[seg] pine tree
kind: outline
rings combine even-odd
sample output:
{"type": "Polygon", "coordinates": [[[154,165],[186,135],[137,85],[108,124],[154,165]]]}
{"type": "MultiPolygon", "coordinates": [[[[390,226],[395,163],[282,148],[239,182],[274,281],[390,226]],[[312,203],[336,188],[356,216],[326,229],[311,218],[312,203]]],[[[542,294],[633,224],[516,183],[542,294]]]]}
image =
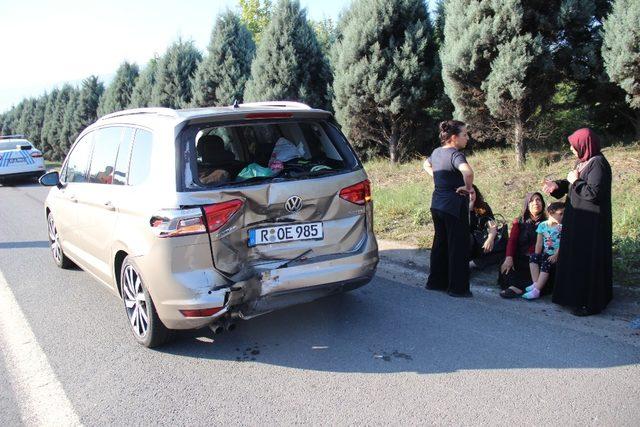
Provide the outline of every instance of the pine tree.
{"type": "Polygon", "coordinates": [[[17,134],[23,134],[29,140],[31,140],[32,131],[31,127],[33,122],[36,108],[36,101],[33,97],[22,101],[23,105],[16,129],[17,134]]]}
{"type": "Polygon", "coordinates": [[[52,159],[54,143],[49,137],[50,133],[52,132],[51,128],[55,126],[54,119],[54,112],[57,99],[60,93],[60,89],[54,88],[48,95],[47,97],[43,122],[40,136],[41,144],[41,148],[46,159],[52,159]]]}
{"type": "Polygon", "coordinates": [[[136,82],[131,97],[130,108],[137,108],[148,107],[152,105],[152,93],[156,80],[156,76],[159,60],[159,56],[155,56],[149,60],[149,61],[140,74],[136,82]]]}
{"type": "Polygon", "coordinates": [[[261,34],[267,26],[270,20],[272,12],[272,2],[269,0],[239,0],[239,3],[241,11],[241,20],[252,34],[254,42],[257,44],[261,41],[261,34]]]}
{"type": "Polygon", "coordinates": [[[334,48],[335,81],[333,86],[335,94],[334,105],[337,117],[351,141],[364,155],[387,154],[392,162],[396,162],[423,138],[423,130],[429,121],[426,109],[437,95],[434,89],[437,79],[436,55],[433,31],[426,6],[422,0],[355,0],[339,25],[339,39],[334,48]]]}
{"type": "Polygon", "coordinates": [[[311,21],[311,24],[319,44],[322,53],[326,58],[330,59],[332,47],[337,38],[337,32],[336,25],[331,18],[325,18],[320,21],[311,21]]]}
{"type": "Polygon", "coordinates": [[[192,104],[198,107],[224,105],[230,105],[236,100],[242,100],[246,82],[249,78],[253,56],[255,52],[255,46],[251,34],[241,21],[237,15],[229,11],[223,15],[219,16],[212,33],[207,56],[199,65],[192,83],[193,98],[192,104]]]}
{"type": "Polygon", "coordinates": [[[251,68],[251,76],[246,86],[245,99],[250,101],[283,100],[301,101],[318,108],[329,108],[329,99],[328,89],[331,82],[331,72],[327,59],[323,56],[313,30],[307,21],[305,9],[301,9],[298,0],[280,0],[273,13],[271,21],[264,32],[251,68]]]}
{"type": "Polygon", "coordinates": [[[30,139],[39,150],[42,146],[41,134],[44,120],[45,111],[48,99],[48,95],[46,93],[37,98],[32,121],[29,132],[30,139]]]}
{"type": "Polygon", "coordinates": [[[71,92],[64,111],[63,122],[60,132],[58,144],[56,152],[57,157],[61,158],[65,157],[74,141],[80,125],[77,119],[77,112],[79,105],[79,91],[76,89],[71,92]]]}
{"type": "Polygon", "coordinates": [[[434,25],[434,36],[436,43],[439,49],[443,45],[444,41],[445,12],[445,0],[436,0],[435,14],[434,25]]]}
{"type": "Polygon", "coordinates": [[[78,99],[78,106],[74,118],[75,127],[71,135],[73,140],[75,140],[81,131],[86,127],[96,121],[98,117],[97,110],[100,100],[105,90],[102,82],[100,82],[97,76],[92,75],[83,80],[78,99]]]}
{"type": "Polygon", "coordinates": [[[447,0],[445,4],[445,40],[441,52],[445,89],[455,107],[456,116],[471,124],[474,130],[473,136],[479,139],[498,139],[504,136],[515,148],[518,165],[522,168],[526,160],[526,136],[534,116],[551,98],[557,79],[551,49],[558,31],[552,23],[557,22],[558,8],[548,4],[524,3],[517,0],[507,0],[499,2],[481,2],[465,0],[447,0]]]}
{"type": "Polygon", "coordinates": [[[182,108],[190,105],[192,95],[191,90],[191,81],[202,58],[200,53],[195,47],[192,41],[184,42],[180,39],[172,44],[160,60],[156,76],[156,82],[152,91],[152,104],[157,106],[173,108],[182,108]]]}
{"type": "Polygon", "coordinates": [[[44,148],[49,148],[51,158],[55,160],[62,160],[66,153],[64,147],[60,147],[60,141],[61,131],[64,125],[64,117],[67,106],[72,93],[75,89],[67,83],[58,92],[51,110],[51,115],[47,120],[47,127],[43,127],[44,148]]]}
{"type": "Polygon", "coordinates": [[[131,101],[131,95],[139,73],[138,65],[124,62],[120,65],[112,82],[106,89],[98,107],[98,117],[115,111],[119,111],[127,108],[131,101]]]}
{"type": "Polygon", "coordinates": [[[636,0],[615,0],[610,15],[605,19],[604,27],[602,55],[607,73],[612,81],[621,87],[627,93],[627,102],[635,111],[634,125],[636,134],[636,138],[640,139],[640,3],[636,0]]]}

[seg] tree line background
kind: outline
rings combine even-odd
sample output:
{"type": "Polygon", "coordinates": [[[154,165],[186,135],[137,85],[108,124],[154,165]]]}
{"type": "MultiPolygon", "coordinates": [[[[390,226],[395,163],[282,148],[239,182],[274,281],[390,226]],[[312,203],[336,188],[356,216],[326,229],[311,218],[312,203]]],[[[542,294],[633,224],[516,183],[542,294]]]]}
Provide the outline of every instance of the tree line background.
{"type": "Polygon", "coordinates": [[[363,158],[383,156],[395,163],[429,151],[438,144],[437,121],[454,117],[468,123],[474,147],[512,146],[519,165],[524,166],[527,150],[557,148],[575,128],[591,126],[609,142],[640,139],[640,0],[436,0],[433,17],[425,0],[354,0],[336,21],[310,21],[297,0],[240,0],[239,13],[227,11],[216,18],[207,50],[201,53],[191,41],[177,39],[162,56],[153,57],[142,69],[136,64],[122,62],[108,87],[95,76],[89,76],[78,86],[66,84],[36,98],[25,99],[0,116],[1,134],[23,133],[51,160],[62,160],[80,131],[101,116],[122,109],[151,106],[178,108],[231,105],[234,101],[293,100],[332,111],[348,137],[363,158]]]}

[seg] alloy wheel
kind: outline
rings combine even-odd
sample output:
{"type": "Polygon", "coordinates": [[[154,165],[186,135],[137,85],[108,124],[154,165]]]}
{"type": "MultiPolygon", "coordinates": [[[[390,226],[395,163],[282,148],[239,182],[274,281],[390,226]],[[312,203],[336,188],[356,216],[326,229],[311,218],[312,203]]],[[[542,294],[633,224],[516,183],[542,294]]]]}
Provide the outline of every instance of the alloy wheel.
{"type": "Polygon", "coordinates": [[[123,297],[128,318],[130,322],[133,332],[140,338],[144,337],[147,333],[149,326],[149,312],[147,302],[145,297],[141,278],[131,265],[126,265],[123,276],[123,297]]]}
{"type": "Polygon", "coordinates": [[[53,216],[49,214],[48,228],[50,244],[51,249],[54,259],[58,265],[62,265],[63,256],[61,246],[60,246],[58,233],[54,221],[53,216]]]}

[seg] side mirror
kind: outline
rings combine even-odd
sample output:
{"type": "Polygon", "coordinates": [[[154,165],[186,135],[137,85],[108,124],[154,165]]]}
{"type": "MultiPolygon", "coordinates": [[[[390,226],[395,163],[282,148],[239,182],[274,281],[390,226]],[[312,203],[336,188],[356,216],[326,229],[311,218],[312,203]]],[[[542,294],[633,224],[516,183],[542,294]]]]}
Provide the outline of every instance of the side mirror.
{"type": "Polygon", "coordinates": [[[57,171],[52,171],[47,173],[46,173],[39,178],[39,183],[44,186],[55,186],[59,184],[60,183],[59,178],[59,172],[57,171]]]}

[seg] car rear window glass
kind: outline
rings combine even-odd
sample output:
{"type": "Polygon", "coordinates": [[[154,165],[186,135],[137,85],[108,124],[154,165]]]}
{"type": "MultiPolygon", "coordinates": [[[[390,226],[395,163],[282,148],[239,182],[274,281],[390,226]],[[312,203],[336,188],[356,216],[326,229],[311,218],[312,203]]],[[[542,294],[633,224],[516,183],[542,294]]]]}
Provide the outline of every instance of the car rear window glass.
{"type": "Polygon", "coordinates": [[[87,182],[86,176],[92,149],[93,132],[91,132],[78,141],[69,155],[66,164],[64,173],[63,173],[65,182],[71,182],[78,183],[87,182]]]}
{"type": "Polygon", "coordinates": [[[195,176],[193,181],[200,186],[211,186],[237,184],[259,180],[278,179],[302,179],[352,170],[358,166],[358,161],[344,138],[334,125],[324,120],[288,120],[279,122],[239,124],[225,126],[201,125],[194,137],[195,176]]]}
{"type": "Polygon", "coordinates": [[[124,129],[121,127],[109,127],[100,129],[94,132],[94,146],[90,168],[89,177],[89,182],[94,183],[111,184],[113,179],[113,172],[120,140],[124,129]]]}
{"type": "Polygon", "coordinates": [[[0,151],[7,150],[12,150],[17,149],[18,146],[28,146],[32,147],[30,143],[26,141],[0,141],[0,151]]]}
{"type": "Polygon", "coordinates": [[[128,180],[129,185],[139,185],[144,183],[149,176],[150,168],[152,144],[152,134],[146,130],[138,129],[136,132],[133,146],[131,156],[128,180]]]}

